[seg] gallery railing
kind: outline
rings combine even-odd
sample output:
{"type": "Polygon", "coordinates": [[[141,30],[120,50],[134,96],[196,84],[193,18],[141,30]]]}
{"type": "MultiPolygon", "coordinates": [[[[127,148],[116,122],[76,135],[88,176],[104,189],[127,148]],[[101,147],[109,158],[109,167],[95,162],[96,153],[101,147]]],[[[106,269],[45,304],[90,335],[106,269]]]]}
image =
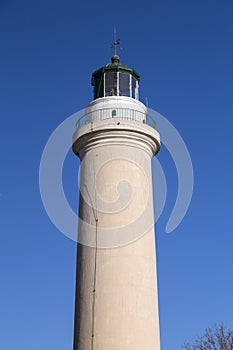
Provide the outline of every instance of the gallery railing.
{"type": "Polygon", "coordinates": [[[105,120],[108,119],[125,120],[137,122],[145,124],[150,126],[155,129],[155,120],[149,115],[140,111],[127,108],[102,108],[104,109],[95,110],[88,113],[79,118],[79,119],[76,124],[77,129],[87,124],[92,122],[105,120]]]}

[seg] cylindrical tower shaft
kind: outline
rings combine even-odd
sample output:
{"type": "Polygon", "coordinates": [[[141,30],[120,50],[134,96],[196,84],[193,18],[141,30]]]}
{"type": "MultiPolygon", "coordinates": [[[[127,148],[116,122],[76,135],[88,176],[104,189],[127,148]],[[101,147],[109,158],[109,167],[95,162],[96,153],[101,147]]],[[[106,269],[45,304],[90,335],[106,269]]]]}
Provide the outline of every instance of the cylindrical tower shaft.
{"type": "Polygon", "coordinates": [[[145,106],[138,101],[133,101],[129,98],[113,96],[97,100],[88,106],[86,116],[87,124],[77,129],[73,139],[73,150],[81,159],[80,180],[79,227],[79,239],[77,259],[77,273],[74,342],[74,350],[160,350],[156,266],[151,166],[151,159],[159,150],[159,135],[156,130],[146,124],[145,106]],[[107,109],[113,117],[109,120],[107,109]],[[102,103],[107,103],[104,109],[102,103]]]}

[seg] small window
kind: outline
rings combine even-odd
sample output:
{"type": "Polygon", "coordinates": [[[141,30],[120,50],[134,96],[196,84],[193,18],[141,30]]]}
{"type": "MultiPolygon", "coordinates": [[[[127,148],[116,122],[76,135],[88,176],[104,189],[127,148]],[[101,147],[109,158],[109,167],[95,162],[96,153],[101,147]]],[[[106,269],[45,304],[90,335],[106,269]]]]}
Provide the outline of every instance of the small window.
{"type": "Polygon", "coordinates": [[[112,117],[116,117],[116,110],[112,110],[112,117]]]}

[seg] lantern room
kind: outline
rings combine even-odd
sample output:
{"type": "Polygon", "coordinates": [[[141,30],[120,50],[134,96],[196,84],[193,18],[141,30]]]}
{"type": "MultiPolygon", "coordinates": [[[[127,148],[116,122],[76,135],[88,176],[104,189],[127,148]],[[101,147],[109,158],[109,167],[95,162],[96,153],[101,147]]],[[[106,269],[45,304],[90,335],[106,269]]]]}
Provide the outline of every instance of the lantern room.
{"type": "Polygon", "coordinates": [[[120,63],[120,59],[118,55],[114,54],[111,59],[111,63],[99,69],[92,74],[92,84],[94,88],[94,99],[110,96],[125,96],[133,98],[137,100],[139,99],[139,83],[140,77],[138,73],[133,69],[125,65],[120,63]]]}

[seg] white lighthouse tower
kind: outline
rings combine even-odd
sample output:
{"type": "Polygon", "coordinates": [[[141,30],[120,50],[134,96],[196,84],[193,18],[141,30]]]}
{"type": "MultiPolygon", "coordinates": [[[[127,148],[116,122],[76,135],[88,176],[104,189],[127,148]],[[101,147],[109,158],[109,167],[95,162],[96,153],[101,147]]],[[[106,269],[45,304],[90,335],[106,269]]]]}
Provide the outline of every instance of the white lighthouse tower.
{"type": "Polygon", "coordinates": [[[77,129],[73,136],[73,151],[81,159],[77,265],[76,298],[74,333],[74,350],[160,350],[155,242],[152,188],[151,159],[160,149],[160,138],[153,121],[147,114],[147,108],[139,99],[139,76],[136,71],[121,63],[115,49],[111,62],[92,74],[92,84],[94,88],[94,99],[86,108],[85,114],[77,123],[77,129]]]}

